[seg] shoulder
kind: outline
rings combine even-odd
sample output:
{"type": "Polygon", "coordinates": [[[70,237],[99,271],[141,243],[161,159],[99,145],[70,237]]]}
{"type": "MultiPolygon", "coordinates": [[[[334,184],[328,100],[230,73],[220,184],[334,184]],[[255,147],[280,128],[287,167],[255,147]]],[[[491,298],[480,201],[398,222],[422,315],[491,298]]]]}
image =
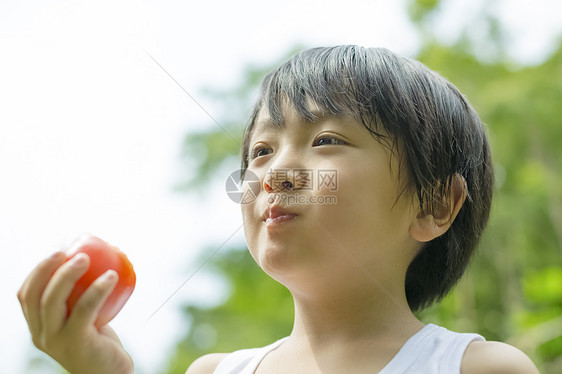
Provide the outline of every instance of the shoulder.
{"type": "Polygon", "coordinates": [[[189,367],[186,372],[186,374],[212,374],[218,365],[229,353],[213,353],[202,356],[194,361],[189,367]]]}
{"type": "Polygon", "coordinates": [[[504,343],[492,341],[474,341],[468,345],[461,362],[461,374],[539,374],[538,370],[531,360],[522,352],[518,349],[510,345],[504,343]]]}

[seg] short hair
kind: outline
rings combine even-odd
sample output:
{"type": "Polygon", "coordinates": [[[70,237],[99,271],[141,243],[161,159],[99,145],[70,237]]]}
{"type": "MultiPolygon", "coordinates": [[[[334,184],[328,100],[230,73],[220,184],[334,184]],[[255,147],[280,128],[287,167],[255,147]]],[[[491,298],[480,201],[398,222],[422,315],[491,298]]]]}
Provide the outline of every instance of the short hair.
{"type": "Polygon", "coordinates": [[[260,95],[245,130],[242,151],[242,177],[248,168],[249,143],[256,119],[262,107],[267,109],[273,122],[282,125],[284,103],[289,102],[301,117],[309,122],[317,119],[310,107],[311,101],[332,116],[351,116],[361,122],[374,137],[387,146],[400,161],[399,177],[405,172],[404,184],[399,196],[405,191],[416,193],[423,213],[432,213],[438,204],[447,196],[452,179],[457,173],[464,178],[467,197],[456,218],[446,233],[426,243],[412,261],[406,272],[405,291],[409,307],[416,312],[443,298],[462,276],[477,245],[488,220],[493,192],[493,169],[489,145],[483,124],[469,102],[454,85],[418,61],[402,57],[384,48],[371,48],[350,45],[308,49],[297,54],[265,77],[262,83],[260,95]],[[387,135],[383,136],[380,125],[387,135]]]}

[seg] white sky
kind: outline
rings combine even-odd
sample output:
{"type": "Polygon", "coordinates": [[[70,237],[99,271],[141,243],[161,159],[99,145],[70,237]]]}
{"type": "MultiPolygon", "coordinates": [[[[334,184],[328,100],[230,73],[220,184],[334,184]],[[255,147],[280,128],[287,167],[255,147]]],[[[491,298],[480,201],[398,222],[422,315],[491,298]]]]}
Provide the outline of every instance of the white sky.
{"type": "MultiPolygon", "coordinates": [[[[184,133],[204,125],[215,126],[205,113],[161,71],[143,51],[148,50],[213,115],[213,104],[198,95],[202,87],[226,89],[237,83],[244,65],[274,62],[297,42],[312,46],[350,43],[368,46],[383,46],[405,55],[414,55],[418,41],[404,11],[403,1],[304,1],[268,2],[254,0],[190,2],[174,1],[8,1],[0,3],[0,247],[3,259],[0,263],[0,363],[0,373],[23,373],[26,358],[35,351],[16,297],[18,287],[35,264],[82,232],[91,232],[122,248],[133,262],[137,275],[137,287],[131,299],[112,324],[136,362],[137,373],[154,372],[164,367],[175,343],[185,329],[179,307],[187,301],[211,302],[221,298],[221,286],[201,272],[149,321],[145,319],[196,269],[195,256],[206,246],[217,247],[242,224],[238,206],[227,199],[222,182],[213,186],[204,198],[171,193],[185,171],[178,159],[184,133]]],[[[523,63],[538,63],[554,47],[554,34],[561,31],[557,1],[502,1],[495,4],[511,33],[511,55],[523,63]]],[[[456,0],[447,7],[445,21],[435,26],[443,36],[458,33],[458,25],[471,20],[482,1],[456,0]]],[[[227,245],[244,242],[241,230],[227,245]]]]}

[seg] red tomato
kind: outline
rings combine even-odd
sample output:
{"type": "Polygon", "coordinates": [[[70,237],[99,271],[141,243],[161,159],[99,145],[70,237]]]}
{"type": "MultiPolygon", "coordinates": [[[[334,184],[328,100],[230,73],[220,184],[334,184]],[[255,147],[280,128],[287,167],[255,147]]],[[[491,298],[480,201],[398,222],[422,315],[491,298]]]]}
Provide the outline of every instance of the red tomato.
{"type": "Polygon", "coordinates": [[[100,310],[95,323],[96,327],[101,327],[113,319],[122,308],[132,293],[134,289],[136,281],[136,277],[132,266],[125,254],[116,247],[110,245],[96,236],[89,234],[83,234],[75,241],[71,245],[68,251],[68,257],[67,261],[78,253],[84,253],[88,255],[90,259],[90,264],[86,273],[78,280],[67,301],[67,316],[69,316],[74,306],[80,297],[93,281],[109,269],[115,270],[119,276],[118,282],[114,289],[100,310]]]}

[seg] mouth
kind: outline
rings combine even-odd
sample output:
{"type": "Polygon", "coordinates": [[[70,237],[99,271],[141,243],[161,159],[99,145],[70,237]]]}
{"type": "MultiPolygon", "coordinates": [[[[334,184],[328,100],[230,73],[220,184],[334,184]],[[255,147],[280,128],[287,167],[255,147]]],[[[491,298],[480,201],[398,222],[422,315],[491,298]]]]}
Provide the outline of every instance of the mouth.
{"type": "Polygon", "coordinates": [[[277,205],[273,205],[268,207],[265,211],[263,216],[263,220],[267,228],[271,227],[276,226],[282,223],[290,221],[297,217],[297,214],[277,205]]]}

